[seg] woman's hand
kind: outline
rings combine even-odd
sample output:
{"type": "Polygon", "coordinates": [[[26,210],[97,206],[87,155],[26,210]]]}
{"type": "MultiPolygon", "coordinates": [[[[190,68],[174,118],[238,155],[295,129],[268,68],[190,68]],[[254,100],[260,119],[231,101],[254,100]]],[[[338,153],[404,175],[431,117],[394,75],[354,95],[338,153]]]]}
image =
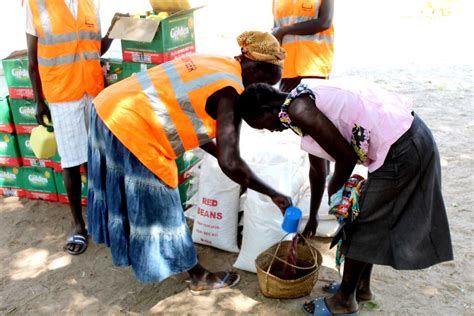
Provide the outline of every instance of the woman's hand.
{"type": "Polygon", "coordinates": [[[285,214],[285,210],[290,206],[292,205],[292,202],[290,197],[284,195],[279,193],[275,193],[274,195],[270,196],[274,204],[278,206],[280,209],[283,215],[285,214]]]}
{"type": "Polygon", "coordinates": [[[319,224],[317,219],[315,218],[310,218],[307,223],[302,233],[303,236],[307,238],[310,237],[316,236],[316,232],[319,224]]]}

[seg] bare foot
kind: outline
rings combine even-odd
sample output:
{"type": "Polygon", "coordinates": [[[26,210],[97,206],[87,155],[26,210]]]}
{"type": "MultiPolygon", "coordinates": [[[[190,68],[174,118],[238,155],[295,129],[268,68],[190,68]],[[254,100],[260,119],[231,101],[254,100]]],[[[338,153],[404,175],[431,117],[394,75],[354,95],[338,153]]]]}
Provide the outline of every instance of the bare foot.
{"type": "Polygon", "coordinates": [[[336,314],[340,314],[353,313],[358,311],[358,305],[355,299],[354,295],[353,295],[347,300],[343,300],[339,294],[337,294],[331,297],[327,298],[326,299],[326,303],[328,308],[332,313],[336,314]]]}
{"type": "Polygon", "coordinates": [[[304,303],[303,308],[306,314],[313,315],[315,311],[315,304],[320,304],[325,303],[323,304],[327,306],[318,306],[318,308],[326,308],[332,314],[348,314],[352,313],[357,312],[358,306],[355,301],[349,305],[341,304],[339,302],[335,302],[331,301],[334,297],[334,296],[330,298],[322,298],[316,299],[312,301],[304,303]]]}

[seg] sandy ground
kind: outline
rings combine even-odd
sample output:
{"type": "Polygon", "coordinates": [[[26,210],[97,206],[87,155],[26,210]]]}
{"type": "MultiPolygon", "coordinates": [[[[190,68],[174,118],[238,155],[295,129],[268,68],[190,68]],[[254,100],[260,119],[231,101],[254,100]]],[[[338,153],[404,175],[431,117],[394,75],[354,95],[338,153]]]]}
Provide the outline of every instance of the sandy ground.
{"type": "MultiPolygon", "coordinates": [[[[301,313],[301,305],[307,298],[288,300],[267,299],[259,292],[256,275],[242,271],[242,280],[235,289],[219,291],[205,296],[192,296],[187,289],[186,275],[177,275],[160,284],[144,285],[136,281],[130,269],[113,268],[108,248],[91,243],[86,253],[75,258],[62,251],[63,243],[71,228],[71,221],[68,207],[60,204],[7,197],[0,197],[0,314],[16,315],[35,314],[43,315],[60,314],[189,314],[196,315],[221,314],[297,315],[301,313]]],[[[474,187],[474,148],[472,141],[474,134],[474,81],[472,65],[456,56],[468,56],[460,40],[462,32],[456,32],[456,28],[446,29],[441,23],[436,26],[424,23],[425,35],[440,32],[458,37],[442,37],[453,49],[453,55],[446,55],[449,50],[445,46],[441,53],[426,47],[435,48],[432,41],[424,43],[421,36],[418,47],[403,50],[404,62],[388,62],[379,56],[372,64],[367,55],[364,63],[359,61],[360,49],[354,51],[354,63],[348,58],[350,45],[346,43],[345,63],[339,63],[334,76],[360,76],[374,81],[389,89],[414,98],[416,111],[432,129],[438,144],[442,160],[443,188],[451,229],[455,260],[420,271],[397,271],[391,268],[379,266],[374,267],[373,287],[376,306],[362,306],[361,313],[369,315],[474,315],[474,276],[471,265],[474,258],[473,245],[474,238],[473,229],[474,215],[471,209],[474,199],[471,191],[474,187]]],[[[319,281],[312,292],[312,296],[322,295],[321,288],[325,281],[339,278],[334,267],[334,252],[328,250],[329,240],[315,238],[314,242],[324,255],[319,281]]],[[[205,247],[197,246],[203,264],[213,270],[230,268],[236,259],[236,255],[205,247]]],[[[393,44],[386,46],[380,45],[388,54],[397,45],[393,44]]],[[[417,44],[417,37],[412,34],[409,44],[417,44]]],[[[419,30],[406,23],[404,30],[419,30]]],[[[349,36],[347,43],[355,44],[356,39],[349,36]]]]}
{"type": "MultiPolygon", "coordinates": [[[[108,248],[91,243],[87,252],[79,257],[71,257],[62,251],[62,245],[71,226],[68,207],[60,204],[9,197],[0,199],[0,314],[43,314],[76,313],[85,314],[158,313],[191,314],[200,315],[214,313],[296,314],[300,312],[301,304],[306,298],[291,300],[276,300],[264,298],[259,291],[256,276],[242,271],[242,281],[236,288],[198,297],[192,296],[187,289],[186,275],[177,275],[160,284],[144,285],[137,282],[129,269],[121,269],[112,267],[108,248]]],[[[443,68],[404,68],[351,70],[347,75],[359,75],[415,98],[415,109],[431,127],[437,140],[442,158],[443,176],[443,189],[450,222],[455,258],[453,262],[444,263],[422,271],[397,271],[387,267],[375,266],[373,286],[376,294],[376,308],[362,307],[362,314],[383,315],[387,314],[468,315],[474,313],[474,276],[470,267],[473,259],[473,214],[470,208],[474,201],[471,192],[473,185],[473,146],[471,142],[474,130],[473,113],[473,83],[471,70],[463,66],[452,66],[443,68]]],[[[205,247],[198,246],[199,255],[204,265],[213,269],[230,268],[237,256],[205,247]]],[[[328,240],[320,239],[315,241],[325,258],[319,277],[324,280],[338,279],[334,269],[333,252],[328,250],[328,240]]],[[[324,281],[319,281],[313,291],[312,295],[320,295],[324,281]]]]}

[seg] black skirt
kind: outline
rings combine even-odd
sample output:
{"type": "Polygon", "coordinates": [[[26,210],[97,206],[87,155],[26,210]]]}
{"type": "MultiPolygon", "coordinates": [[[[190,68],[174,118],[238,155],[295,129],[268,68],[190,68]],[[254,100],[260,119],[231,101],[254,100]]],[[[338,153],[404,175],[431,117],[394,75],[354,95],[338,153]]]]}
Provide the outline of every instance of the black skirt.
{"type": "Polygon", "coordinates": [[[422,269],[444,261],[453,260],[453,255],[449,227],[441,190],[441,171],[439,153],[435,142],[430,130],[420,118],[415,115],[412,125],[408,131],[397,140],[391,147],[384,163],[379,169],[369,174],[363,190],[363,195],[360,202],[360,214],[352,226],[348,238],[342,245],[342,251],[348,258],[374,264],[389,265],[396,269],[422,269]]]}

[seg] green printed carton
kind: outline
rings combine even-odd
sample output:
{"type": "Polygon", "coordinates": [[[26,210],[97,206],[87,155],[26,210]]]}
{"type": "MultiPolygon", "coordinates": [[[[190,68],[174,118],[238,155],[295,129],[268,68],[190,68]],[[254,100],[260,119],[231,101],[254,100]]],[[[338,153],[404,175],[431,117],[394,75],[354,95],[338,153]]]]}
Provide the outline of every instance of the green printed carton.
{"type": "Polygon", "coordinates": [[[193,151],[188,151],[183,154],[176,159],[176,162],[178,170],[178,188],[182,205],[185,210],[190,207],[189,201],[197,192],[196,183],[198,179],[192,176],[189,171],[202,159],[193,151]]]}
{"type": "Polygon", "coordinates": [[[22,168],[16,167],[12,167],[0,166],[0,195],[9,196],[25,197],[25,191],[23,185],[22,168]]]}
{"type": "Polygon", "coordinates": [[[201,160],[200,156],[196,155],[196,153],[195,152],[191,150],[184,153],[175,160],[178,170],[178,174],[180,175],[186,172],[190,169],[197,163],[201,160]]]}
{"type": "Polygon", "coordinates": [[[23,183],[25,191],[25,197],[32,199],[37,199],[49,201],[58,201],[57,191],[54,176],[54,172],[51,168],[28,167],[22,167],[23,171],[22,173],[23,183]]]}
{"type": "Polygon", "coordinates": [[[53,164],[54,171],[58,172],[62,172],[63,170],[61,166],[61,159],[59,154],[58,152],[50,159],[53,161],[54,165],[53,164]]]}
{"type": "Polygon", "coordinates": [[[196,194],[197,194],[197,188],[196,183],[198,179],[192,176],[190,176],[185,179],[178,185],[178,189],[182,206],[184,210],[188,209],[191,206],[189,202],[192,197],[196,194]]]}
{"type": "Polygon", "coordinates": [[[17,134],[31,134],[32,129],[38,125],[36,118],[36,104],[34,100],[26,99],[10,99],[10,105],[13,121],[17,134]]]}
{"type": "Polygon", "coordinates": [[[144,71],[157,65],[153,64],[146,63],[128,62],[123,62],[123,69],[124,73],[123,74],[123,78],[127,78],[138,72],[144,71]]]}
{"type": "Polygon", "coordinates": [[[10,97],[12,99],[20,99],[24,98],[33,99],[33,91],[29,76],[28,69],[28,61],[26,49],[21,51],[16,51],[12,53],[6,58],[2,60],[3,67],[8,88],[10,97]]]}
{"type": "MultiPolygon", "coordinates": [[[[57,152],[51,159],[54,165],[53,166],[54,171],[59,172],[63,172],[63,169],[61,165],[61,159],[59,154],[57,152]]],[[[80,167],[80,173],[86,175],[87,173],[87,171],[84,164],[83,163],[80,167]]]]}
{"type": "MultiPolygon", "coordinates": [[[[129,20],[129,28],[134,29],[133,20],[137,20],[144,18],[157,21],[155,35],[150,42],[139,41],[139,37],[135,38],[129,33],[122,32],[115,37],[121,39],[123,58],[124,61],[146,63],[160,64],[186,54],[195,52],[194,18],[192,13],[199,8],[194,8],[180,11],[169,15],[162,16],[162,14],[155,15],[153,11],[146,16],[146,15],[129,20]]],[[[134,26],[139,27],[140,21],[136,21],[134,26]]]]}
{"type": "Polygon", "coordinates": [[[0,96],[0,132],[3,133],[12,133],[15,131],[13,122],[10,110],[9,100],[8,96],[0,96]]]}
{"type": "Polygon", "coordinates": [[[123,69],[124,67],[123,62],[121,59],[111,58],[101,58],[101,64],[104,76],[105,82],[105,86],[109,86],[125,78],[123,74],[123,69]]]}
{"type": "Polygon", "coordinates": [[[31,147],[30,142],[30,134],[17,134],[19,148],[21,156],[21,159],[23,166],[45,167],[48,168],[56,168],[58,163],[52,160],[54,157],[50,159],[38,159],[35,155],[31,147]]]}
{"type": "Polygon", "coordinates": [[[5,166],[18,167],[22,165],[21,154],[20,156],[19,146],[17,138],[17,135],[14,134],[0,133],[0,165],[5,166]]]}
{"type": "MultiPolygon", "coordinates": [[[[69,200],[67,194],[64,184],[63,173],[61,172],[56,172],[55,170],[54,174],[55,180],[58,196],[58,201],[61,203],[65,204],[69,204],[69,200]]],[[[81,203],[83,205],[87,205],[87,194],[88,190],[87,181],[87,175],[83,174],[81,174],[81,182],[82,186],[81,203]]]]}

